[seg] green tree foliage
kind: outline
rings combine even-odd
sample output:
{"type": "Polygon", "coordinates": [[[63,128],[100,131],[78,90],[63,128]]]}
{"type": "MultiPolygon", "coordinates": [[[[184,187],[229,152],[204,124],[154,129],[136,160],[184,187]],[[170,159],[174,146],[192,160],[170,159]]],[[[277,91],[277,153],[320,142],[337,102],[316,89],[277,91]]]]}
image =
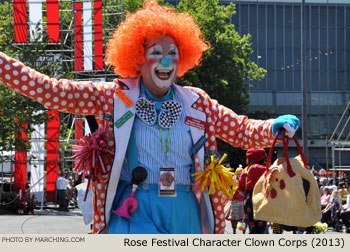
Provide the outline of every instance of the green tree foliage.
{"type": "MultiPolygon", "coordinates": [[[[247,112],[246,107],[249,102],[249,96],[247,87],[244,83],[245,79],[256,80],[260,80],[265,77],[266,70],[257,66],[251,59],[253,51],[251,47],[251,35],[240,36],[231,22],[231,17],[236,14],[234,3],[226,6],[220,5],[218,0],[182,0],[178,6],[180,11],[190,13],[194,18],[211,47],[203,56],[201,65],[189,72],[182,78],[176,81],[180,84],[199,87],[206,91],[211,97],[218,100],[220,104],[224,105],[239,114],[243,114],[247,112]]],[[[235,168],[240,164],[245,165],[244,151],[240,149],[234,149],[230,146],[222,141],[218,140],[218,148],[220,152],[228,153],[231,165],[235,168]]]]}
{"type": "Polygon", "coordinates": [[[200,27],[206,39],[212,47],[203,55],[202,64],[198,67],[188,73],[178,82],[184,85],[192,85],[204,89],[211,97],[217,99],[222,104],[232,109],[239,114],[246,112],[246,106],[249,102],[249,96],[247,90],[247,86],[243,84],[245,79],[259,80],[265,77],[266,70],[260,68],[250,59],[253,52],[250,41],[250,35],[244,35],[242,38],[235,29],[234,25],[230,23],[231,17],[236,14],[235,5],[231,3],[229,6],[219,5],[219,0],[182,0],[178,6],[180,11],[190,13],[200,27]]]}

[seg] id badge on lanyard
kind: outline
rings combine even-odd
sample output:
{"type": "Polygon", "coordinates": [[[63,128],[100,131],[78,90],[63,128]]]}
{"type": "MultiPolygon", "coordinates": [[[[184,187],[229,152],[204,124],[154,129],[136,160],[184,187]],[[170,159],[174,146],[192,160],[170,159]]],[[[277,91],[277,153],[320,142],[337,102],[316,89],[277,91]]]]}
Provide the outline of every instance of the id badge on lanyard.
{"type": "Polygon", "coordinates": [[[171,168],[165,167],[167,168],[160,168],[159,172],[159,177],[158,196],[161,197],[176,197],[175,175],[175,168],[171,168]]]}
{"type": "Polygon", "coordinates": [[[165,143],[165,142],[162,129],[159,127],[160,132],[163,146],[164,153],[166,154],[166,163],[165,167],[160,168],[159,171],[158,193],[159,198],[160,197],[176,197],[176,193],[175,174],[175,168],[170,167],[168,166],[169,158],[169,145],[171,133],[171,128],[169,129],[168,134],[167,143],[165,143]]]}

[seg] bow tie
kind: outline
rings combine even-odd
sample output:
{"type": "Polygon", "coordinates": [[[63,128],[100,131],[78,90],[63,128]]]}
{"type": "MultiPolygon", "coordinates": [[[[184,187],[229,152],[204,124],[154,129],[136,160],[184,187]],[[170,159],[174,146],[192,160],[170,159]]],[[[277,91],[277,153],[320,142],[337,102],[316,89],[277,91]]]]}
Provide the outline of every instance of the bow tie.
{"type": "MultiPolygon", "coordinates": [[[[165,128],[171,128],[176,122],[180,116],[182,111],[182,106],[176,101],[168,100],[170,101],[163,101],[161,105],[161,109],[158,118],[158,123],[160,127],[165,128]]],[[[157,117],[155,106],[155,102],[151,102],[144,98],[139,98],[136,104],[136,113],[140,119],[144,122],[149,125],[154,125],[156,121],[157,117]]]]}

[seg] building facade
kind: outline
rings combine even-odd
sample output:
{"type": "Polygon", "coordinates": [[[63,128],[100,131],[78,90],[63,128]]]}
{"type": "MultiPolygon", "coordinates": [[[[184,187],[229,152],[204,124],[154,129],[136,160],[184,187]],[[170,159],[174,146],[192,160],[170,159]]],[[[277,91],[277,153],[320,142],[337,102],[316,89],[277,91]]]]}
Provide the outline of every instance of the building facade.
{"type": "MultiPolygon", "coordinates": [[[[235,3],[237,14],[232,16],[232,22],[240,35],[250,34],[253,51],[252,60],[267,70],[267,76],[261,81],[248,81],[250,97],[249,112],[260,110],[266,110],[274,117],[285,114],[293,114],[301,118],[302,104],[301,33],[301,0],[227,0],[219,2],[223,4],[235,3]]],[[[308,97],[307,101],[308,127],[307,131],[309,152],[309,161],[311,165],[324,167],[326,163],[326,139],[331,136],[344,111],[346,106],[350,101],[350,0],[306,0],[305,8],[306,20],[306,53],[307,85],[308,97]]],[[[350,156],[349,152],[340,154],[342,163],[350,165],[350,156]]],[[[329,150],[328,160],[331,164],[331,155],[329,150]]],[[[339,134],[342,127],[339,127],[337,134],[339,134]]],[[[301,139],[301,131],[297,136],[301,139]]]]}

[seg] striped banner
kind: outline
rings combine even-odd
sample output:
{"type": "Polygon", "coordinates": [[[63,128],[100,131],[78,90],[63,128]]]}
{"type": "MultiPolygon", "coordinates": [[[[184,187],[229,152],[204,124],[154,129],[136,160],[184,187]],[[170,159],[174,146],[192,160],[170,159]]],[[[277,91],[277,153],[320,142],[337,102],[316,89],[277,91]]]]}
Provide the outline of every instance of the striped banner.
{"type": "Polygon", "coordinates": [[[83,135],[84,121],[84,119],[76,119],[75,122],[75,126],[74,124],[75,130],[75,139],[78,140],[82,139],[83,135]]]}
{"type": "Polygon", "coordinates": [[[29,4],[29,21],[30,41],[32,42],[37,40],[35,39],[39,39],[36,41],[42,41],[42,38],[41,33],[43,32],[42,19],[42,0],[28,0],[29,4]]]}
{"type": "Polygon", "coordinates": [[[56,181],[58,177],[59,173],[59,149],[60,145],[59,140],[59,131],[60,121],[59,112],[53,110],[49,110],[48,114],[51,119],[47,123],[47,162],[46,175],[47,173],[46,182],[46,188],[47,196],[46,201],[51,202],[55,202],[56,181]]]}
{"type": "MultiPolygon", "coordinates": [[[[14,192],[19,193],[21,190],[22,194],[22,197],[25,193],[26,189],[27,169],[27,151],[26,149],[22,149],[20,150],[16,150],[15,152],[15,156],[14,177],[14,181],[13,188],[14,192]]],[[[26,140],[27,142],[27,136],[25,132],[21,131],[20,136],[16,136],[16,138],[20,138],[24,140],[25,140],[25,144],[27,145],[26,140]]],[[[25,128],[27,127],[25,124],[25,128]]]]}
{"type": "Polygon", "coordinates": [[[102,14],[102,0],[96,0],[94,3],[94,43],[95,41],[94,48],[94,54],[95,56],[94,61],[94,65],[96,70],[102,70],[103,68],[103,35],[102,14]]]}
{"type": "Polygon", "coordinates": [[[14,0],[13,3],[14,23],[14,39],[16,43],[24,43],[28,41],[27,28],[27,19],[26,4],[26,0],[14,0]]]}
{"type": "Polygon", "coordinates": [[[33,127],[34,131],[32,132],[31,149],[31,154],[34,155],[35,159],[32,159],[30,172],[31,170],[31,195],[35,195],[36,200],[40,202],[43,200],[44,192],[44,179],[42,179],[44,175],[45,159],[46,152],[44,144],[45,136],[45,123],[40,125],[34,125],[33,127]]]}
{"type": "Polygon", "coordinates": [[[60,29],[59,10],[59,5],[58,0],[46,0],[47,20],[47,34],[49,39],[48,40],[49,43],[55,43],[60,42],[60,29]]]}
{"type": "Polygon", "coordinates": [[[74,5],[75,14],[74,17],[74,70],[77,71],[82,71],[83,67],[82,56],[82,9],[82,3],[80,2],[75,2],[74,5]]]}
{"type": "Polygon", "coordinates": [[[92,51],[92,3],[90,2],[83,2],[83,43],[84,57],[83,55],[84,63],[84,71],[89,71],[93,70],[92,61],[93,54],[92,51]]]}

